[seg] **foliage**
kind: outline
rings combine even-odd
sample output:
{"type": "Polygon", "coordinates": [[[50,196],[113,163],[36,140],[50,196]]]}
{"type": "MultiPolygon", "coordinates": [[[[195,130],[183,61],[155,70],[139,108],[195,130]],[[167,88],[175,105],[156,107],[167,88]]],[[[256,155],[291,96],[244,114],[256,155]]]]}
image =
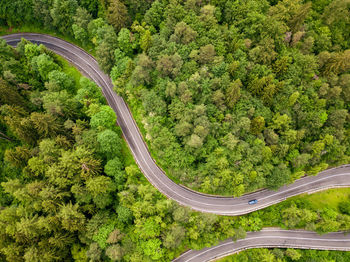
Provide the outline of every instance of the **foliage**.
{"type": "MultiPolygon", "coordinates": [[[[215,0],[211,1],[59,0],[2,0],[0,4],[0,24],[10,26],[31,24],[74,37],[82,46],[94,49],[101,68],[111,76],[118,92],[128,100],[142,131],[157,162],[177,181],[202,192],[237,196],[264,187],[275,189],[305,174],[314,175],[326,167],[348,163],[350,158],[349,119],[350,86],[349,57],[349,2],[344,0],[328,1],[299,1],[215,0]]],[[[264,226],[277,226],[315,230],[321,233],[339,230],[349,230],[349,202],[346,198],[335,206],[311,205],[307,200],[286,202],[239,218],[221,217],[193,212],[166,199],[146,182],[135,164],[125,165],[131,155],[126,155],[113,110],[106,106],[99,88],[84,77],[78,83],[57,63],[58,59],[42,46],[38,46],[22,41],[16,51],[0,40],[0,239],[0,260],[15,261],[55,261],[59,260],[94,261],[118,260],[131,261],[169,261],[187,248],[199,249],[229,237],[235,239],[244,237],[246,230],[259,230],[264,226]]],[[[282,250],[255,250],[239,254],[235,261],[267,260],[272,261],[313,260],[320,261],[329,255],[334,260],[347,261],[347,253],[282,250]]]]}
{"type": "MultiPolygon", "coordinates": [[[[1,127],[5,127],[5,132],[1,133],[8,147],[1,147],[1,160],[0,177],[1,181],[0,202],[2,206],[0,213],[1,242],[0,247],[0,258],[9,261],[46,261],[69,260],[73,257],[78,261],[86,261],[88,253],[86,248],[95,240],[105,248],[108,235],[102,240],[98,240],[94,235],[88,238],[84,237],[92,216],[104,210],[113,210],[113,200],[117,185],[120,192],[124,189],[124,163],[117,158],[120,153],[120,137],[113,131],[105,128],[112,128],[117,131],[115,114],[110,108],[101,103],[101,91],[86,78],[82,78],[79,87],[68,73],[63,71],[55,56],[51,55],[43,46],[39,47],[22,39],[17,50],[10,48],[1,58],[1,65],[10,62],[15,66],[8,68],[9,72],[16,72],[19,66],[24,72],[15,82],[9,82],[2,73],[0,77],[1,88],[7,96],[1,97],[0,118],[1,127]],[[107,163],[107,159],[113,156],[112,167],[118,167],[119,174],[110,170],[111,164],[106,167],[107,173],[103,173],[103,165],[107,163]],[[91,118],[86,114],[92,110],[85,103],[87,99],[93,99],[94,113],[91,118]],[[111,145],[110,139],[116,140],[111,145]],[[81,237],[86,240],[80,242],[81,237]],[[89,122],[93,128],[89,128],[89,122]]],[[[114,257],[121,252],[110,248],[107,255],[114,257]]],[[[111,223],[112,231],[114,230],[115,223],[111,223]]]]}
{"type": "Polygon", "coordinates": [[[143,119],[138,124],[144,126],[144,135],[158,163],[176,180],[194,189],[207,193],[231,195],[237,196],[264,187],[275,189],[296,179],[302,173],[313,175],[327,167],[349,163],[349,126],[346,121],[349,117],[347,81],[349,70],[346,30],[348,24],[346,4],[342,0],[324,4],[323,8],[319,8],[320,3],[284,0],[277,3],[250,0],[246,1],[213,1],[209,4],[201,3],[196,4],[162,1],[155,1],[145,15],[142,23],[134,23],[131,28],[120,31],[119,42],[120,48],[116,52],[117,63],[112,70],[112,77],[118,92],[127,99],[138,119],[143,119]],[[141,45],[142,33],[148,30],[151,34],[151,40],[146,48],[135,45],[134,40],[141,45]],[[343,20],[336,18],[330,10],[341,10],[343,20]],[[339,35],[332,34],[330,28],[337,28],[339,35]],[[135,59],[133,64],[126,57],[135,59]]]}
{"type": "Polygon", "coordinates": [[[201,248],[208,245],[216,244],[219,239],[235,236],[243,236],[246,229],[259,229],[259,221],[253,220],[248,224],[244,221],[239,222],[230,217],[220,217],[191,211],[162,196],[153,186],[146,182],[134,163],[125,167],[125,155],[118,129],[114,112],[103,103],[101,92],[95,84],[82,77],[78,83],[72,80],[72,76],[57,63],[58,59],[42,46],[38,47],[22,39],[17,50],[9,48],[1,58],[2,65],[10,60],[17,61],[23,70],[22,79],[12,83],[1,74],[1,85],[6,89],[12,87],[9,97],[2,97],[2,102],[0,120],[3,139],[1,148],[0,177],[1,181],[0,202],[2,206],[0,213],[0,258],[7,261],[46,261],[69,260],[73,258],[77,261],[97,261],[106,259],[132,261],[145,261],[149,260],[168,261],[172,259],[186,248],[201,248]],[[44,55],[50,66],[45,68],[45,77],[37,73],[36,68],[27,65],[44,55]]]}

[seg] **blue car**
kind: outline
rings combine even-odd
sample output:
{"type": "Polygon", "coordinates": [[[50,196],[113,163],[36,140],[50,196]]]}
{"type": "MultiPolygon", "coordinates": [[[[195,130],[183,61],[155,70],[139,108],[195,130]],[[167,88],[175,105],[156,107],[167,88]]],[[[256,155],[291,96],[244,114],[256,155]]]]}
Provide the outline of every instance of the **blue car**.
{"type": "Polygon", "coordinates": [[[251,205],[255,204],[259,201],[257,199],[253,199],[253,200],[248,201],[248,204],[251,205]]]}

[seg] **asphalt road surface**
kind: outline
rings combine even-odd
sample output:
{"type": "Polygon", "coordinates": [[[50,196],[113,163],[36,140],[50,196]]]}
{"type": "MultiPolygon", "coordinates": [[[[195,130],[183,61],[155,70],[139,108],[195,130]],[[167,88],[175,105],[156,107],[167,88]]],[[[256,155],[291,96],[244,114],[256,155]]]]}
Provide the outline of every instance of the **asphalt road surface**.
{"type": "Polygon", "coordinates": [[[321,236],[314,232],[299,230],[286,230],[270,228],[266,228],[258,232],[248,232],[246,238],[238,240],[234,242],[230,239],[220,242],[218,245],[200,250],[190,250],[184,253],[172,262],[199,262],[210,261],[251,248],[263,248],[261,247],[269,248],[273,247],[288,248],[313,249],[324,250],[329,250],[350,251],[350,234],[345,235],[345,234],[341,232],[329,233],[321,236]]]}
{"type": "Polygon", "coordinates": [[[264,190],[253,193],[237,198],[206,195],[188,189],[175,183],[165,175],[163,171],[157,166],[151,156],[125,101],[113,91],[113,86],[109,77],[101,71],[95,59],[83,50],[76,46],[63,40],[51,36],[31,33],[22,33],[3,36],[9,45],[16,46],[22,37],[35,43],[39,44],[43,44],[49,49],[60,55],[66,59],[79,69],[84,75],[90,78],[100,86],[109,104],[116,113],[118,123],[138,165],[148,180],[162,193],[182,205],[190,207],[194,210],[222,215],[242,215],[275,204],[284,200],[289,197],[304,193],[310,193],[329,188],[350,186],[350,165],[346,165],[324,171],[317,175],[303,178],[296,181],[292,184],[281,188],[277,191],[264,190]],[[247,204],[250,199],[258,199],[258,203],[253,205],[247,204]]]}
{"type": "MultiPolygon", "coordinates": [[[[118,123],[138,165],[148,180],[162,193],[182,205],[190,207],[195,210],[223,215],[242,215],[280,202],[289,197],[304,193],[310,193],[329,188],[350,187],[350,165],[346,165],[324,171],[316,176],[302,178],[287,186],[282,187],[277,191],[263,190],[237,198],[205,195],[188,189],[171,181],[152,159],[125,101],[113,91],[113,86],[109,77],[101,71],[95,59],[79,47],[60,39],[46,35],[30,33],[22,33],[2,36],[10,45],[16,46],[22,37],[34,43],[43,44],[49,49],[65,58],[81,71],[84,75],[90,78],[99,85],[110,106],[116,113],[118,123]],[[248,201],[252,199],[258,199],[258,204],[248,205],[248,201]]],[[[223,241],[219,245],[197,251],[189,250],[173,261],[182,262],[209,261],[250,248],[269,247],[338,250],[350,251],[350,236],[343,233],[331,233],[321,236],[313,232],[275,229],[266,229],[259,232],[249,232],[246,238],[234,242],[230,240],[223,241]]]]}

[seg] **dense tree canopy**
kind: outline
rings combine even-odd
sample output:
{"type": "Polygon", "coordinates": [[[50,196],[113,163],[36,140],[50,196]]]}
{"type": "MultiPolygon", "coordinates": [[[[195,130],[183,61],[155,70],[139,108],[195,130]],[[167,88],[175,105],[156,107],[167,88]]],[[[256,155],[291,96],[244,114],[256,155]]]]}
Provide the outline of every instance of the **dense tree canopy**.
{"type": "MultiPolygon", "coordinates": [[[[16,49],[9,48],[1,41],[1,66],[11,62],[23,70],[21,78],[16,77],[16,82],[6,79],[2,70],[0,77],[1,87],[8,96],[1,96],[0,117],[1,136],[0,187],[0,259],[8,261],[107,261],[111,260],[138,261],[169,261],[186,248],[200,248],[236,234],[235,227],[247,230],[244,224],[231,218],[193,212],[162,196],[153,186],[146,182],[136,165],[130,162],[130,153],[125,153],[125,143],[121,139],[114,112],[105,103],[100,91],[94,83],[82,77],[79,81],[62,68],[62,61],[42,46],[37,46],[23,40],[16,49]],[[36,67],[26,66],[44,55],[50,66],[45,68],[45,77],[39,74],[36,67]],[[60,101],[60,94],[69,94],[60,101]]],[[[8,71],[13,74],[19,69],[12,66],[8,71]]]]}
{"type": "MultiPolygon", "coordinates": [[[[350,4],[348,0],[321,1],[317,0],[154,0],[1,0],[0,5],[0,29],[28,25],[72,37],[85,48],[93,51],[102,69],[110,74],[117,92],[127,100],[157,162],[177,181],[201,192],[237,196],[265,187],[276,189],[306,174],[313,175],[328,167],[348,163],[350,159],[350,57],[350,4]]],[[[60,60],[43,46],[36,46],[23,40],[15,50],[0,40],[0,261],[168,261],[188,248],[202,248],[229,237],[236,239],[244,237],[247,230],[259,230],[264,226],[279,226],[287,228],[304,228],[322,233],[350,229],[349,198],[333,207],[314,208],[306,201],[291,201],[237,218],[218,216],[193,212],[166,199],[147,182],[133,162],[120,135],[113,110],[107,106],[98,87],[86,78],[78,79],[63,68],[60,60]]],[[[237,261],[265,260],[272,261],[321,261],[325,254],[275,249],[243,253],[237,261]]],[[[347,255],[334,253],[332,259],[347,262],[347,255]]]]}
{"type": "Polygon", "coordinates": [[[325,168],[349,162],[349,124],[348,82],[349,66],[348,60],[349,46],[346,27],[349,19],[338,19],[330,10],[341,10],[342,15],[348,14],[349,5],[342,1],[321,4],[315,1],[291,1],[287,0],[274,2],[252,1],[210,1],[195,4],[189,1],[155,1],[145,15],[143,24],[135,24],[131,27],[134,41],[138,40],[147,29],[152,28],[150,44],[146,50],[129,40],[129,47],[134,45],[141,54],[133,56],[131,51],[121,48],[116,59],[124,65],[118,63],[112,70],[112,76],[118,92],[127,98],[145,127],[144,133],[159,163],[166,168],[171,175],[192,188],[208,193],[237,195],[264,187],[275,189],[305,174],[315,174],[325,168]],[[134,58],[133,73],[127,70],[125,55],[134,58]],[[335,36],[331,28],[336,29],[339,35],[335,36]]]}

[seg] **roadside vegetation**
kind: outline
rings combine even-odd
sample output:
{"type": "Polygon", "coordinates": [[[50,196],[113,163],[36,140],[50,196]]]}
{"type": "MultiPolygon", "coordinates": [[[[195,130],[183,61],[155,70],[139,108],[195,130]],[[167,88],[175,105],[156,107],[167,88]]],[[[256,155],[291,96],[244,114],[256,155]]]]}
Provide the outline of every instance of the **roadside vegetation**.
{"type": "Polygon", "coordinates": [[[74,38],[84,47],[92,47],[102,69],[110,74],[118,93],[127,99],[155,159],[175,181],[206,193],[237,196],[265,187],[275,189],[306,174],[313,175],[324,169],[349,162],[349,135],[350,69],[349,32],[345,29],[350,25],[348,4],[346,0],[327,1],[223,1],[175,1],[159,0],[138,4],[134,1],[92,1],[56,0],[51,3],[41,0],[34,3],[18,1],[16,6],[7,0],[2,5],[3,18],[8,26],[32,23],[74,38]],[[10,13],[18,4],[24,12],[22,17],[10,13]]]}
{"type": "Polygon", "coordinates": [[[270,249],[272,250],[264,249],[252,249],[221,259],[217,260],[217,262],[243,262],[258,261],[281,262],[289,262],[296,261],[300,262],[319,261],[325,262],[327,261],[346,262],[350,260],[350,252],[328,251],[308,250],[286,249],[270,249]]]}
{"type": "MultiPolygon", "coordinates": [[[[110,74],[117,92],[127,100],[154,158],[174,181],[206,193],[239,196],[263,187],[275,189],[306,174],[313,175],[326,168],[350,162],[350,30],[349,0],[280,1],[270,0],[143,1],[127,0],[2,0],[0,4],[0,34],[21,31],[52,33],[79,45],[96,57],[102,69],[110,74]]],[[[350,210],[349,189],[339,189],[298,197],[241,217],[224,217],[192,211],[164,198],[141,174],[121,136],[113,111],[108,107],[98,87],[63,60],[44,48],[23,41],[15,51],[0,40],[0,261],[169,261],[187,249],[199,249],[230,237],[235,239],[245,237],[245,231],[259,230],[266,225],[314,230],[320,233],[350,229],[350,210]]],[[[348,254],[343,252],[280,250],[249,250],[233,257],[234,261],[250,261],[259,256],[288,262],[300,253],[298,261],[321,260],[327,255],[337,261],[348,261],[348,254]]]]}
{"type": "Polygon", "coordinates": [[[134,162],[127,146],[120,136],[121,132],[117,126],[114,112],[107,106],[99,88],[87,78],[79,76],[79,72],[43,46],[34,45],[24,40],[14,49],[1,40],[0,45],[0,120],[1,126],[0,153],[0,259],[7,261],[119,261],[169,261],[188,248],[199,249],[229,237],[243,237],[245,231],[237,217],[223,217],[191,211],[162,196],[144,177],[134,162]]]}

